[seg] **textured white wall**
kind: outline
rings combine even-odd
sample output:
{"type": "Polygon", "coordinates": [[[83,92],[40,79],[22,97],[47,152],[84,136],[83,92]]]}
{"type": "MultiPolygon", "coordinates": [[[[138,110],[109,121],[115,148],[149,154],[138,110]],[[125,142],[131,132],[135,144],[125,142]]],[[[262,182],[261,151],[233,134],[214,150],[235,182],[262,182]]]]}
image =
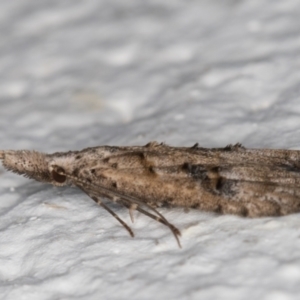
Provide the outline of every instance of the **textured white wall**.
{"type": "MultiPolygon", "coordinates": [[[[48,152],[69,150],[105,144],[118,145],[144,144],[153,139],[175,145],[191,145],[196,142],[209,147],[241,142],[248,147],[274,147],[299,149],[300,107],[300,6],[297,0],[274,1],[270,0],[181,1],[113,0],[56,1],[0,0],[0,149],[34,149],[48,152]]],[[[243,219],[233,216],[221,216],[195,211],[186,214],[180,209],[161,209],[162,213],[182,230],[183,249],[178,249],[173,237],[166,228],[138,214],[132,227],[137,235],[134,239],[109,215],[76,189],[61,189],[39,184],[6,172],[0,167],[0,299],[223,299],[253,299],[276,300],[298,299],[300,288],[300,215],[293,215],[281,218],[243,219]]],[[[115,206],[118,214],[129,223],[128,212],[115,206]]]]}

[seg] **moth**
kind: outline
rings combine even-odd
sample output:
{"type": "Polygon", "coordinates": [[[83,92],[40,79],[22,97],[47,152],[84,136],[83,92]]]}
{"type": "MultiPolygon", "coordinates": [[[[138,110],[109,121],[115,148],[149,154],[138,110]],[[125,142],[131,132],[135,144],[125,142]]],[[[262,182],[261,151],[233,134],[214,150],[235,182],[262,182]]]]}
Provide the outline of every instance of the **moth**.
{"type": "Polygon", "coordinates": [[[133,230],[106,204],[110,200],[128,209],[132,222],[134,210],[161,223],[169,228],[180,246],[180,231],[158,211],[158,207],[180,207],[224,214],[233,214],[246,217],[280,216],[300,212],[300,150],[247,149],[240,144],[230,145],[223,148],[203,148],[196,144],[191,147],[172,147],[162,143],[151,142],[143,146],[118,147],[110,146],[103,146],[88,148],[78,151],[60,152],[49,154],[24,150],[12,150],[0,151],[0,159],[6,169],[35,180],[57,186],[77,186],[121,223],[133,238],[133,230]]]}

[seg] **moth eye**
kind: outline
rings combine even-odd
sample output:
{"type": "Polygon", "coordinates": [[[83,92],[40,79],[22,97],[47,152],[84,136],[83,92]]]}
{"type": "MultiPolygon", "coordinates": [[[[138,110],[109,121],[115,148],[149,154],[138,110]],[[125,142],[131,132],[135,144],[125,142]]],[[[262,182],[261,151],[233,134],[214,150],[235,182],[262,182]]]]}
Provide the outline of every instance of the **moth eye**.
{"type": "MultiPolygon", "coordinates": [[[[66,180],[66,176],[64,175],[62,175],[58,173],[54,170],[52,170],[51,174],[54,181],[58,182],[59,183],[64,183],[66,180]]],[[[62,171],[63,173],[63,170],[62,171]]]]}

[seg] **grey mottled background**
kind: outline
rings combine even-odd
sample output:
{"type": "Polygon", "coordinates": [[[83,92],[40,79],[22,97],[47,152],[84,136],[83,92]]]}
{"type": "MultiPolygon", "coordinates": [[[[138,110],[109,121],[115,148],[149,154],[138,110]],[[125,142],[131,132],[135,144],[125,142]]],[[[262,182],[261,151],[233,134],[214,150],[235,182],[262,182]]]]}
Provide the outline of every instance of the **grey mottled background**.
{"type": "MultiPolygon", "coordinates": [[[[196,142],[209,147],[241,142],[248,147],[275,147],[299,149],[300,107],[299,95],[300,87],[300,4],[297,0],[277,1],[266,0],[184,1],[120,1],[112,0],[58,1],[0,0],[0,149],[34,149],[48,152],[69,150],[104,144],[119,145],[144,144],[152,139],[175,145],[191,145],[196,142]]],[[[171,234],[162,226],[140,215],[132,226],[136,234],[135,240],[112,218],[76,189],[60,189],[36,183],[6,172],[0,167],[0,299],[225,299],[237,300],[250,299],[279,300],[298,299],[300,291],[300,215],[293,215],[282,218],[244,219],[232,216],[221,216],[195,211],[186,214],[180,209],[160,211],[181,229],[183,249],[179,250],[171,234]]],[[[116,207],[117,213],[129,223],[127,211],[116,207]]]]}

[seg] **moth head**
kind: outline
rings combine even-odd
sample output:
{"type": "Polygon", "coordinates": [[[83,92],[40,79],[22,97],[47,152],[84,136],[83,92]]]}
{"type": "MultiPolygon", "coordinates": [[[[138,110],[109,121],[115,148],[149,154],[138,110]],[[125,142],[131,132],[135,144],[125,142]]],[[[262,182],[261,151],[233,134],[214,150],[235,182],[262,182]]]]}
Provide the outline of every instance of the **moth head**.
{"type": "Polygon", "coordinates": [[[67,185],[70,183],[70,179],[65,175],[68,171],[69,162],[68,159],[59,156],[56,160],[52,155],[50,155],[35,151],[21,150],[16,151],[12,150],[7,151],[0,151],[0,160],[2,160],[3,165],[6,169],[18,174],[41,182],[50,183],[54,185],[59,186],[67,185]]]}
{"type": "Polygon", "coordinates": [[[53,185],[60,186],[68,185],[69,184],[69,180],[66,174],[66,172],[64,168],[60,166],[52,164],[51,164],[49,168],[50,172],[51,182],[53,185]]]}
{"type": "Polygon", "coordinates": [[[49,162],[49,172],[52,184],[58,186],[72,185],[72,178],[70,177],[73,172],[74,166],[74,156],[67,152],[68,153],[55,153],[48,156],[52,158],[49,162]]]}
{"type": "Polygon", "coordinates": [[[38,181],[45,182],[52,182],[51,177],[49,172],[48,163],[48,158],[46,154],[34,151],[20,150],[16,151],[12,150],[5,151],[0,151],[0,158],[2,161],[3,165],[6,169],[18,174],[23,175],[26,177],[34,179],[38,181]]]}

